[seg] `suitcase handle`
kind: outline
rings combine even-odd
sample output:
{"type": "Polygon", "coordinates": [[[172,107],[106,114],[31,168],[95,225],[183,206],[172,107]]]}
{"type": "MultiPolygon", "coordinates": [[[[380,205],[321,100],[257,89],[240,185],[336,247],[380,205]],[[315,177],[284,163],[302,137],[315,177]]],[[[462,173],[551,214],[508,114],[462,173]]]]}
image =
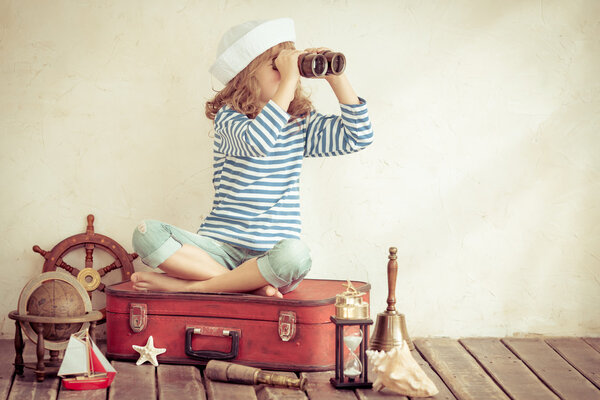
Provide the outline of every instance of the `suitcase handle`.
{"type": "Polygon", "coordinates": [[[218,360],[230,360],[237,357],[239,349],[239,344],[240,332],[236,330],[232,330],[224,328],[210,327],[188,327],[186,331],[185,352],[189,357],[201,360],[209,360],[213,359],[218,360]],[[231,349],[229,353],[210,350],[192,350],[192,336],[195,334],[213,336],[229,336],[232,338],[231,349]]]}

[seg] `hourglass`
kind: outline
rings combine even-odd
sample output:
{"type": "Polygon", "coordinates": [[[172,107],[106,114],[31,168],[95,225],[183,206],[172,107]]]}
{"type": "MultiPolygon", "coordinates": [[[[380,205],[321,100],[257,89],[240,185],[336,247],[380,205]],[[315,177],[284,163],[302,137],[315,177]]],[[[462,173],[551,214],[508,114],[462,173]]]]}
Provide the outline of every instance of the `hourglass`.
{"type": "Polygon", "coordinates": [[[332,316],[330,318],[335,325],[336,329],[335,351],[336,349],[336,363],[335,378],[331,378],[332,385],[337,388],[368,388],[372,387],[372,383],[368,382],[368,378],[366,348],[365,342],[368,342],[369,325],[374,322],[369,319],[345,319],[332,316]],[[345,353],[349,356],[345,359],[345,353]]]}
{"type": "Polygon", "coordinates": [[[366,343],[368,343],[369,327],[373,322],[369,317],[369,304],[362,299],[368,293],[362,293],[355,289],[349,279],[346,286],[347,290],[340,294],[336,295],[335,316],[329,317],[335,325],[336,331],[335,343],[336,359],[335,378],[331,378],[331,384],[337,388],[369,388],[373,385],[368,380],[368,373],[366,351],[366,343]],[[344,362],[346,352],[349,358],[344,362]]]}

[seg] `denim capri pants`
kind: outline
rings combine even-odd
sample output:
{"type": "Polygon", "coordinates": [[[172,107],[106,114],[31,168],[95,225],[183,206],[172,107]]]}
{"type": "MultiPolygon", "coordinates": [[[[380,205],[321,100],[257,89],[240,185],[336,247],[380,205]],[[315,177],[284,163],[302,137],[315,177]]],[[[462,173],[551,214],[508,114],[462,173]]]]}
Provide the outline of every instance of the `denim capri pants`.
{"type": "Polygon", "coordinates": [[[239,247],[181,229],[171,225],[155,220],[144,220],[134,231],[132,239],[134,251],[139,255],[143,263],[155,269],[185,244],[196,246],[208,253],[217,262],[230,270],[232,270],[249,259],[257,258],[258,268],[264,279],[282,293],[286,293],[295,289],[311,268],[312,262],[308,248],[300,239],[285,239],[278,242],[271,250],[264,252],[239,247]]]}

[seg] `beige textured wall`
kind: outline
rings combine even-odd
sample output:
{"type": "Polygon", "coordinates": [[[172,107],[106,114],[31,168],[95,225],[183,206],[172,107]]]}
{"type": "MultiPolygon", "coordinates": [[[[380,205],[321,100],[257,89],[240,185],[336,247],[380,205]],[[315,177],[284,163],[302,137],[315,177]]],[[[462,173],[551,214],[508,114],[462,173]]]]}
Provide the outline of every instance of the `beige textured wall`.
{"type": "MultiPolygon", "coordinates": [[[[212,200],[210,126],[202,107],[219,83],[207,74],[220,35],[229,25],[251,19],[291,16],[296,20],[299,47],[326,46],[345,52],[349,61],[348,74],[358,93],[368,100],[376,135],[374,146],[359,154],[336,159],[307,160],[302,178],[304,238],[314,252],[313,278],[362,279],[372,282],[372,314],[385,309],[387,248],[393,245],[399,248],[398,308],[406,315],[411,335],[508,335],[523,332],[557,335],[600,335],[600,1],[313,1],[90,1],[0,0],[0,272],[0,334],[11,337],[15,328],[5,315],[16,306],[21,288],[42,269],[42,258],[30,250],[35,243],[48,250],[64,237],[85,231],[85,215],[96,214],[96,231],[114,238],[131,252],[130,233],[141,218],[158,218],[194,231],[208,211],[212,200]]],[[[310,82],[313,100],[322,112],[338,111],[335,99],[324,82],[310,82]]],[[[70,261],[82,265],[82,255],[70,261]]]]}

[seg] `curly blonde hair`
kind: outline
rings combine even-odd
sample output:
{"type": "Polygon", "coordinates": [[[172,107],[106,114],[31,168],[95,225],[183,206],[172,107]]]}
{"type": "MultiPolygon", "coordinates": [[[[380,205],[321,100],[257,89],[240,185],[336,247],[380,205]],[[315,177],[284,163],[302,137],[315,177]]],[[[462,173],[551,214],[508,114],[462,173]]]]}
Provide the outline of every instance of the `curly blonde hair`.
{"type": "MultiPolygon", "coordinates": [[[[253,119],[260,113],[262,106],[260,99],[260,89],[255,75],[258,68],[264,63],[272,60],[284,49],[294,49],[294,42],[284,42],[272,47],[257,57],[231,80],[223,89],[216,94],[214,98],[206,102],[205,109],[205,114],[210,120],[214,120],[217,113],[224,105],[228,105],[237,111],[253,119]]],[[[309,114],[313,107],[311,102],[308,97],[303,91],[299,83],[296,88],[294,98],[290,104],[287,112],[295,119],[309,114]]]]}

